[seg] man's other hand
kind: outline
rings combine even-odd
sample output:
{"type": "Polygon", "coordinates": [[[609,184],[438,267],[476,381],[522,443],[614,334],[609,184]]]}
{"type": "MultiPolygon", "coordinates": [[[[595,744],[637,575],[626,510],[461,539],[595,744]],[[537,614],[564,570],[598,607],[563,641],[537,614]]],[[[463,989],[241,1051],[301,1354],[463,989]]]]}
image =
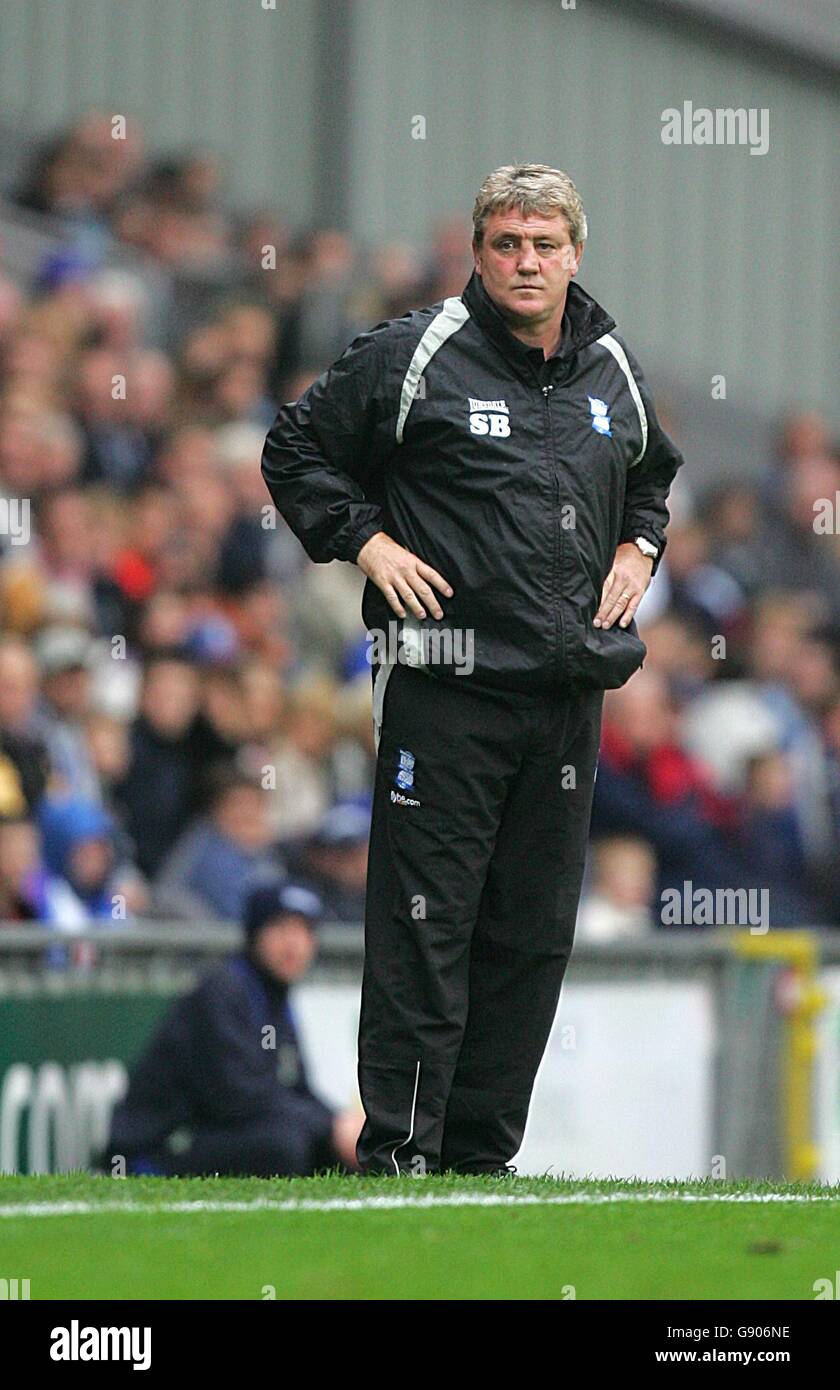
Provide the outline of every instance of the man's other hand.
{"type": "Polygon", "coordinates": [[[442,618],[443,612],[430,584],[448,597],[452,596],[453,590],[446,580],[433,568],[383,532],[377,532],[363,545],[355,562],[381,591],[396,614],[403,619],[406,615],[406,605],[418,619],[426,616],[425,604],[436,620],[442,618]]]}
{"type": "Polygon", "coordinates": [[[600,606],[594,620],[594,627],[608,628],[619,618],[619,626],[626,628],[634,616],[639,603],[650,581],[654,559],[644,556],[634,542],[619,544],[616,552],[613,565],[604,583],[600,606]]]}

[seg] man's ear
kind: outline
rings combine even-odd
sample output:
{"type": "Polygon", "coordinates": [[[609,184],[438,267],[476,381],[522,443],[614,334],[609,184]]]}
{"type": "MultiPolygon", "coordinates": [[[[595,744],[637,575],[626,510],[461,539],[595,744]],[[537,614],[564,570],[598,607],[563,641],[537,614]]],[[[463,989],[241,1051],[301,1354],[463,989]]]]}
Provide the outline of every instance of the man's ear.
{"type": "Polygon", "coordinates": [[[580,243],[575,246],[576,259],[576,263],[571,272],[573,276],[578,273],[584,250],[584,243],[580,243]]]}
{"type": "Polygon", "coordinates": [[[481,247],[476,242],[474,238],[471,245],[474,261],[474,267],[477,273],[481,273],[480,269],[481,247]]]}

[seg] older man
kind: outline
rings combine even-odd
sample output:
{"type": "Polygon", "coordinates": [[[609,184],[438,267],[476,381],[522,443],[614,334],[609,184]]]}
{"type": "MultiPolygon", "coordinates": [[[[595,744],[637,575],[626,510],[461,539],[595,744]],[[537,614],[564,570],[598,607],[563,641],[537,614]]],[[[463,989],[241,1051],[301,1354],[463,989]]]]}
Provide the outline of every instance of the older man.
{"type": "Polygon", "coordinates": [[[355,561],[368,576],[362,612],[375,641],[374,719],[378,757],[369,860],[359,1074],[366,1119],[358,1150],[361,1166],[372,1172],[503,1172],[520,1146],[536,1073],[552,1024],[572,943],[588,832],[604,688],[623,685],[646,655],[633,617],[665,544],[666,496],[682,457],[660,427],[641,370],[607,312],[575,283],[588,231],[580,197],[564,172],[535,164],[496,169],[480,188],[473,212],[475,270],[462,294],[364,332],[297,401],[283,405],[267,438],[261,469],[276,505],[315,561],[355,561]]]}

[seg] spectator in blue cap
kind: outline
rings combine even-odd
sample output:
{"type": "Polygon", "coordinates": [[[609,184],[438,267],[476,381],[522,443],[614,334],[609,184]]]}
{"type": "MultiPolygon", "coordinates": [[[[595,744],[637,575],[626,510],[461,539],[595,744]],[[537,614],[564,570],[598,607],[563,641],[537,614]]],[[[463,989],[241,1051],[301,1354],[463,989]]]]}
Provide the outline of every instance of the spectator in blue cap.
{"type": "Polygon", "coordinates": [[[42,839],[44,865],[54,884],[44,901],[46,919],[70,930],[99,920],[116,925],[145,905],[145,895],[140,877],[127,855],[125,843],[113,816],[100,805],[82,798],[68,797],[57,799],[46,797],[40,805],[37,820],[42,839]]]}
{"type": "Polygon", "coordinates": [[[331,921],[350,924],[362,923],[364,916],[370,818],[370,798],[337,802],[322,818],[311,835],[290,854],[290,865],[314,884],[323,899],[325,915],[331,921]]]}
{"type": "Polygon", "coordinates": [[[273,877],[255,883],[246,899],[243,916],[245,939],[242,951],[230,957],[173,1007],[132,1073],[128,1093],[115,1110],[106,1166],[135,1174],[279,1176],[306,1175],[331,1167],[355,1168],[355,1145],[362,1122],[361,1112],[334,1113],[312,1093],[289,1000],[289,988],[306,972],[316,952],[315,931],[324,909],[318,894],[305,884],[273,877]]]}

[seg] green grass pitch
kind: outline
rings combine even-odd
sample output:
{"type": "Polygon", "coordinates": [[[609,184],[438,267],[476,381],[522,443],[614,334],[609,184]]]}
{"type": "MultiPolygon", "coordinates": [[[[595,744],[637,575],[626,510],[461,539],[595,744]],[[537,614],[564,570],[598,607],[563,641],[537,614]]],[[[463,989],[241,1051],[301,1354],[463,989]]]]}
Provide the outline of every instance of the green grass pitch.
{"type": "Polygon", "coordinates": [[[80,1175],[0,1178],[0,1278],[30,1279],[30,1299],[239,1299],[243,1300],[478,1299],[771,1299],[814,1300],[817,1280],[834,1280],[840,1261],[840,1188],[751,1182],[650,1183],[549,1178],[355,1178],[332,1175],[311,1179],[117,1179],[80,1175]]]}

